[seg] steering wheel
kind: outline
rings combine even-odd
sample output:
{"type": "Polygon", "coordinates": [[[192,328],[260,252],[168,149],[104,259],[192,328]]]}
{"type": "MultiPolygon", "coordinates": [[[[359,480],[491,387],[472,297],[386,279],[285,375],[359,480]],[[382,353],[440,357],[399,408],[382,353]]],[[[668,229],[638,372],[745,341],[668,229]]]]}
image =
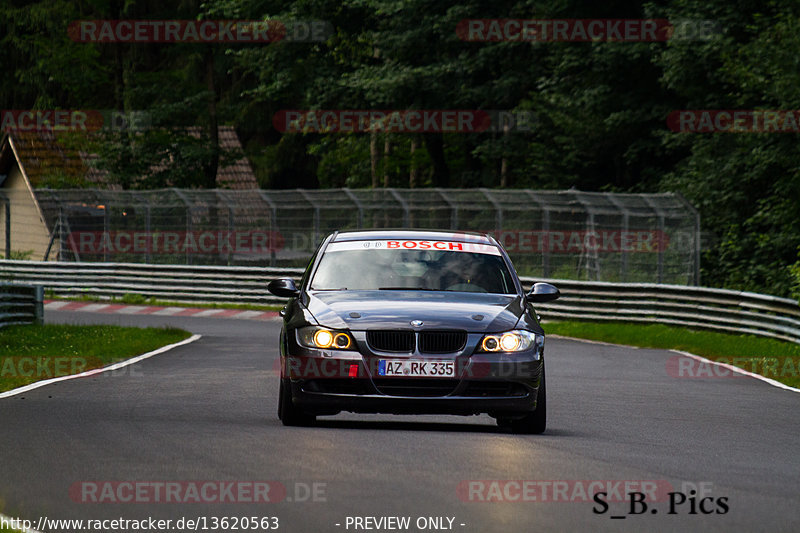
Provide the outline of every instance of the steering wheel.
{"type": "Polygon", "coordinates": [[[446,291],[471,292],[485,293],[488,291],[486,289],[478,285],[470,283],[458,283],[449,286],[445,288],[446,291]]]}

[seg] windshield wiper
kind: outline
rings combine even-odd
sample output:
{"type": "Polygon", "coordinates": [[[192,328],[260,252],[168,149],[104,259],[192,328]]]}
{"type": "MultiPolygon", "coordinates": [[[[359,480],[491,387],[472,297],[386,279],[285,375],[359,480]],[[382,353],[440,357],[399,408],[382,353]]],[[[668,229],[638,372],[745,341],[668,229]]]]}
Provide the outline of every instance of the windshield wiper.
{"type": "Polygon", "coordinates": [[[311,290],[316,291],[344,291],[349,290],[345,287],[337,288],[313,288],[312,286],[311,290]]]}

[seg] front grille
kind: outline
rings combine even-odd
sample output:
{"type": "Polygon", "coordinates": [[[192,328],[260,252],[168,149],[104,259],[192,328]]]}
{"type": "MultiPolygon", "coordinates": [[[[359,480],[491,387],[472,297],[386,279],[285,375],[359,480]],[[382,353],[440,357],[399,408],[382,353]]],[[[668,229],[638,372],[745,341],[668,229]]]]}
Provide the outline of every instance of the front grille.
{"type": "Polygon", "coordinates": [[[374,349],[378,351],[401,353],[410,353],[414,352],[415,344],[415,336],[413,331],[382,331],[367,331],[367,343],[374,349]]]}
{"type": "Polygon", "coordinates": [[[463,331],[424,331],[419,333],[419,345],[421,353],[429,353],[433,354],[440,353],[452,353],[460,351],[464,348],[467,338],[467,333],[463,331]]]}
{"type": "Polygon", "coordinates": [[[419,378],[382,378],[374,380],[375,386],[382,394],[393,396],[424,397],[435,397],[446,396],[452,393],[459,384],[459,380],[449,379],[419,378]]]}

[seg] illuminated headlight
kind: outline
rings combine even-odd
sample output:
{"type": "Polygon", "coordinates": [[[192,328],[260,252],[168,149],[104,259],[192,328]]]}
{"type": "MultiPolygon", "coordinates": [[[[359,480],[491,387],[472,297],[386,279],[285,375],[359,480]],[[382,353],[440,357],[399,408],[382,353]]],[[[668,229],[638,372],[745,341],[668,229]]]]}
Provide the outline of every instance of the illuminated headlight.
{"type": "Polygon", "coordinates": [[[319,327],[306,327],[298,329],[298,336],[300,344],[311,348],[332,349],[346,350],[351,348],[355,344],[348,333],[319,327]]]}
{"type": "Polygon", "coordinates": [[[479,344],[478,351],[487,352],[515,352],[528,350],[536,343],[536,334],[532,332],[523,330],[515,330],[503,333],[485,335],[479,344]]]}

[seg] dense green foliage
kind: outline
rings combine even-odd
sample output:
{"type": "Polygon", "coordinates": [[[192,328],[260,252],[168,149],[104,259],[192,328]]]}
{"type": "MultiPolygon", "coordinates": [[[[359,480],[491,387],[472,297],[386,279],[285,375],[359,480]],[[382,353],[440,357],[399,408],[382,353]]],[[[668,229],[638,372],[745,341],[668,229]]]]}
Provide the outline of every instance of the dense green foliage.
{"type": "Polygon", "coordinates": [[[219,149],[214,133],[218,124],[234,125],[263,188],[396,186],[569,188],[641,192],[678,191],[699,208],[706,237],[702,283],[786,295],[800,293],[800,177],[797,133],[675,133],[666,126],[669,112],[684,109],[800,110],[800,4],[793,0],[683,0],[594,2],[583,0],[433,2],[429,0],[240,0],[161,2],[150,0],[52,0],[33,2],[10,0],[0,5],[0,42],[4,75],[0,80],[0,105],[4,109],[111,109],[148,112],[149,128],[140,132],[109,132],[93,136],[89,150],[100,155],[96,163],[124,187],[211,186],[217,166],[234,155],[219,149]],[[171,19],[320,20],[328,23],[332,33],[321,41],[260,44],[181,44],[79,43],[68,38],[69,22],[89,19],[171,19]],[[531,111],[537,119],[527,131],[459,134],[426,133],[282,134],[271,123],[277,111],[296,109],[475,109],[531,111]],[[706,39],[659,42],[467,42],[460,39],[454,28],[467,18],[653,18],[711,20],[718,30],[706,39]]]}

